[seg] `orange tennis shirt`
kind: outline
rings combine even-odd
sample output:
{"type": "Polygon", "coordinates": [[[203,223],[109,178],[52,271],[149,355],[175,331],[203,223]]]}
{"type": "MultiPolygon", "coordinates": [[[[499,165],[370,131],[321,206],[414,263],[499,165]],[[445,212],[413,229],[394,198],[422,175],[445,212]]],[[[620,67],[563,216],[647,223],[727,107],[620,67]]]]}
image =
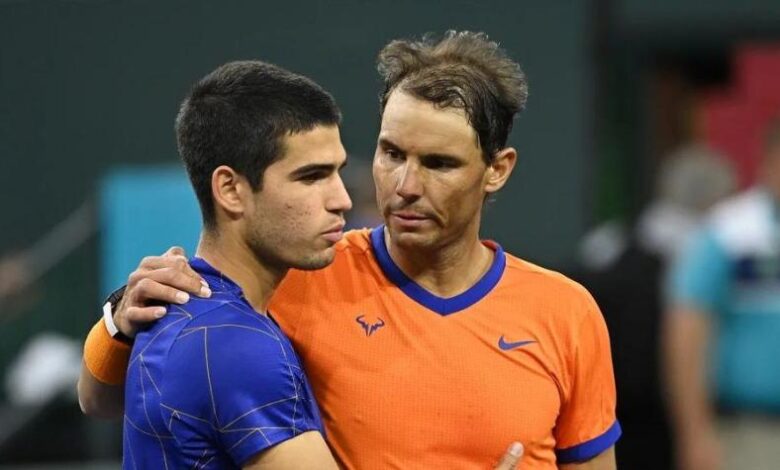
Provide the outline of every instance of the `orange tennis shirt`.
{"type": "Polygon", "coordinates": [[[342,466],[358,469],[391,468],[461,469],[491,468],[514,440],[525,444],[522,469],[555,469],[557,463],[583,462],[605,451],[617,441],[621,431],[615,415],[615,388],[607,329],[597,306],[585,288],[561,275],[508,255],[495,243],[483,242],[495,252],[493,264],[483,278],[466,292],[448,299],[437,297],[413,282],[391,260],[384,242],[383,226],[372,230],[350,231],[338,245],[334,264],[319,271],[290,271],[271,301],[270,312],[290,338],[302,360],[321,410],[330,444],[342,466]]]}

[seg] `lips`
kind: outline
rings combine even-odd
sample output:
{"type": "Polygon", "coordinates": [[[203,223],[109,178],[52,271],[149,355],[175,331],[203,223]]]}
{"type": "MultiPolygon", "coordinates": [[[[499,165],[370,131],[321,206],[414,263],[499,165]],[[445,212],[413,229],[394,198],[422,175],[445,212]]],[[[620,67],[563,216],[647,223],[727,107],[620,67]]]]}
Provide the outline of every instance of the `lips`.
{"type": "Polygon", "coordinates": [[[416,220],[425,220],[429,218],[428,216],[422,214],[411,212],[400,211],[398,212],[392,212],[391,215],[402,219],[411,221],[416,220]]]}
{"type": "Polygon", "coordinates": [[[418,231],[429,225],[431,218],[425,215],[416,212],[400,211],[390,213],[390,218],[394,227],[404,231],[418,231]]]}
{"type": "Polygon", "coordinates": [[[341,222],[324,231],[323,233],[342,232],[345,226],[345,222],[341,222]]]}
{"type": "Polygon", "coordinates": [[[343,230],[346,225],[342,222],[338,224],[333,226],[325,231],[322,235],[325,239],[333,243],[340,241],[343,237],[343,230]]]}

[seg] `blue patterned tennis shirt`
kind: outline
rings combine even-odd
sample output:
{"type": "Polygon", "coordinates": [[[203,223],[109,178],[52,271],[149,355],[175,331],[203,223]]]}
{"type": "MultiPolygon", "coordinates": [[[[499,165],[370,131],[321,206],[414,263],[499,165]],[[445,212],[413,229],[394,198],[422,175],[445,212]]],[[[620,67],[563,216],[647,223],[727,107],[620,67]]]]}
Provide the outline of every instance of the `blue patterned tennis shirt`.
{"type": "Polygon", "coordinates": [[[194,258],[189,264],[208,282],[213,294],[208,300],[194,297],[184,305],[168,305],[168,315],[137,335],[132,351],[125,388],[125,400],[123,469],[239,468],[260,452],[307,431],[324,432],[319,412],[300,362],[288,339],[271,318],[257,313],[246,300],[239,286],[221,274],[202,259],[194,258]]]}

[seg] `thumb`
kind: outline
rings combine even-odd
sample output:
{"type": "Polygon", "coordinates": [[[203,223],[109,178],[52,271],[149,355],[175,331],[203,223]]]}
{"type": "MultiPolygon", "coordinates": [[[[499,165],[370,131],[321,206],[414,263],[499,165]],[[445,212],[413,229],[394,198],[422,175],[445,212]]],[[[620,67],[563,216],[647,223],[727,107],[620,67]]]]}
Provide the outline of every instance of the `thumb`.
{"type": "Polygon", "coordinates": [[[520,461],[524,451],[524,448],[522,444],[518,442],[513,442],[510,446],[507,451],[496,466],[494,470],[515,470],[520,461]]]}

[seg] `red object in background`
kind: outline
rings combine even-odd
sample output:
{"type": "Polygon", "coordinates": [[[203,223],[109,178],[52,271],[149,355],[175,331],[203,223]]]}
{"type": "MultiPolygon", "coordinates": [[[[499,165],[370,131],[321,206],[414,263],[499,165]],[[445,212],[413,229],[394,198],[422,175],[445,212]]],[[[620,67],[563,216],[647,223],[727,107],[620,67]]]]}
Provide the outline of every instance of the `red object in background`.
{"type": "Polygon", "coordinates": [[[764,130],[771,119],[780,115],[780,44],[746,46],[737,50],[734,62],[734,81],[730,88],[711,92],[703,99],[702,127],[706,141],[714,148],[725,154],[734,164],[741,186],[748,186],[755,181],[757,167],[761,154],[764,130]]]}

